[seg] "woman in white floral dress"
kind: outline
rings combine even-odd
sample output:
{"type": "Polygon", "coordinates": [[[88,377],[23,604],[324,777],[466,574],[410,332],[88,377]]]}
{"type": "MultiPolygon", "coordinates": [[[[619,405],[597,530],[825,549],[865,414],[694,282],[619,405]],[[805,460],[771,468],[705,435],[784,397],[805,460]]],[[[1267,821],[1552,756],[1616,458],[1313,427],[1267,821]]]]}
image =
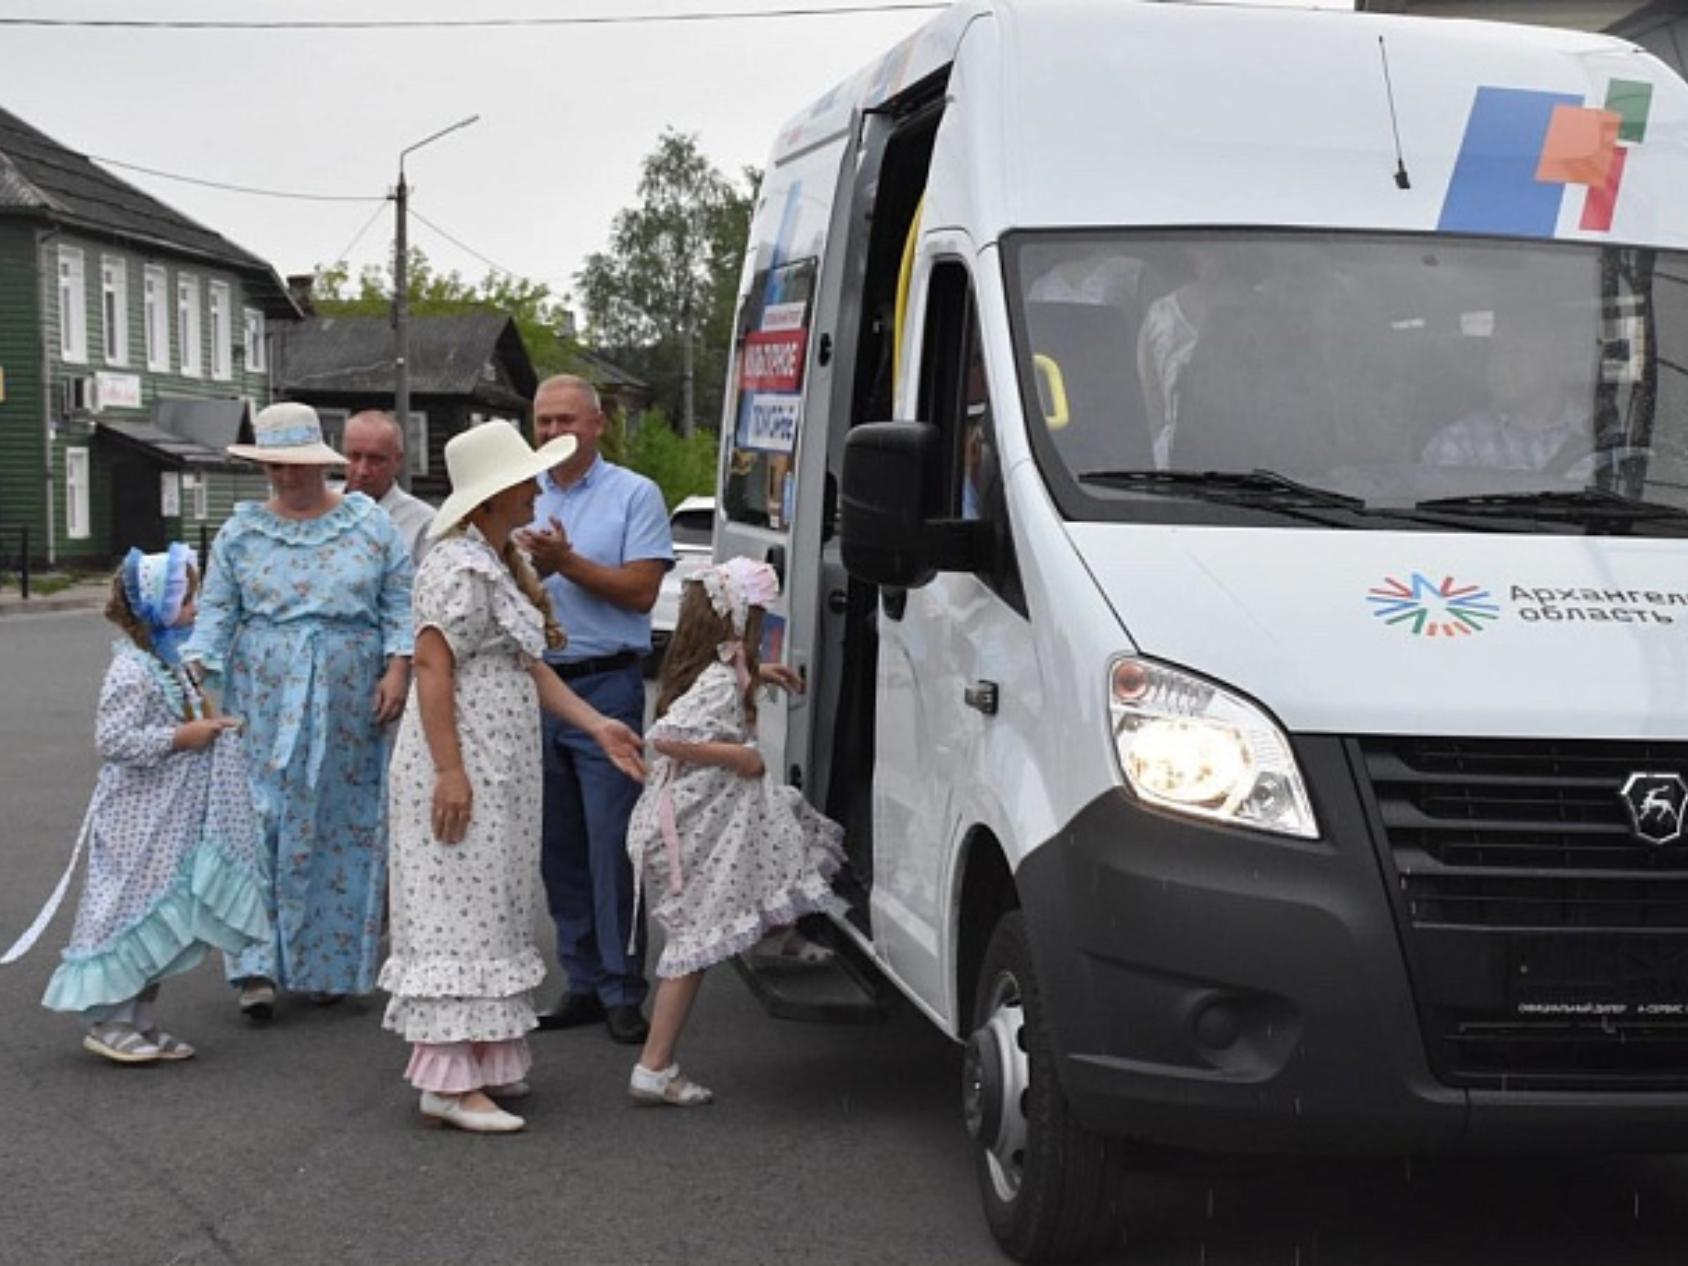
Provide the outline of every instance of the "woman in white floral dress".
{"type": "Polygon", "coordinates": [[[530,995],[546,971],[531,934],[537,907],[541,811],[540,707],[590,732],[623,771],[642,777],[641,742],[630,729],[597,713],[540,663],[545,648],[563,644],[536,578],[511,537],[532,520],[537,473],[564,460],[575,442],[568,436],[534,452],[508,423],[491,423],[456,436],[445,449],[454,492],[441,508],[428,535],[439,539],[427,554],[414,586],[415,685],[397,737],[388,779],[392,950],[379,981],[392,995],[383,1024],[414,1044],[405,1078],[420,1090],[423,1115],[471,1131],[509,1133],[525,1123],[493,1102],[525,1095],[530,1057],[524,1035],[537,1024],[530,995]]]}

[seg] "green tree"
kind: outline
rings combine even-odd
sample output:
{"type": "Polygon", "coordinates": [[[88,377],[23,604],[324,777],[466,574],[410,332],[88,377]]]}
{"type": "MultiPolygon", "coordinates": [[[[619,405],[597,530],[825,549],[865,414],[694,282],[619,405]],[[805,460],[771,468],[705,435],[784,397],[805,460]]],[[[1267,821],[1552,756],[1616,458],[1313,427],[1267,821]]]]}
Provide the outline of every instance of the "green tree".
{"type": "Polygon", "coordinates": [[[657,483],[670,510],[688,495],[713,493],[715,485],[718,438],[714,429],[700,428],[687,438],[677,434],[659,409],[651,409],[628,420],[621,441],[621,455],[618,460],[657,483]]]}
{"type": "MultiPolygon", "coordinates": [[[[565,309],[545,284],[503,273],[490,273],[477,284],[466,281],[457,271],[439,272],[420,248],[412,246],[409,253],[407,288],[412,316],[451,315],[474,310],[492,310],[514,318],[536,370],[542,379],[553,373],[581,373],[574,342],[566,333],[565,309]]],[[[393,288],[391,267],[366,266],[354,279],[345,263],[317,267],[313,291],[316,308],[325,315],[388,315],[393,288]]]]}
{"type": "Polygon", "coordinates": [[[760,175],[753,170],[744,171],[741,184],[728,180],[701,153],[695,136],[667,129],[644,161],[638,189],[639,203],[616,214],[607,250],[591,254],[576,278],[592,342],[650,381],[663,408],[679,418],[682,435],[692,436],[699,417],[719,417],[723,382],[732,339],[732,318],[738,278],[760,175]]]}

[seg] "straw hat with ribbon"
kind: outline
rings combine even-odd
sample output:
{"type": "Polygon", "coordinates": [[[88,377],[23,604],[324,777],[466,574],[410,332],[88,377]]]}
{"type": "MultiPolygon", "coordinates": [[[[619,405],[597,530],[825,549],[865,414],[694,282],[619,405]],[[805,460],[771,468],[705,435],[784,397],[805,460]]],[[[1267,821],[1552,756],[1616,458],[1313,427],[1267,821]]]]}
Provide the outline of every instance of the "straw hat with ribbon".
{"type": "Polygon", "coordinates": [[[254,444],[230,444],[226,449],[231,456],[260,463],[298,465],[343,465],[347,460],[323,441],[320,422],[316,411],[309,405],[293,402],[269,405],[254,418],[254,444]]]}
{"type": "Polygon", "coordinates": [[[439,508],[426,536],[432,541],[451,529],[476,507],[498,493],[533,478],[566,460],[577,447],[574,436],[562,436],[534,450],[511,423],[500,420],[478,425],[453,437],[445,446],[444,454],[452,491],[439,508]]]}

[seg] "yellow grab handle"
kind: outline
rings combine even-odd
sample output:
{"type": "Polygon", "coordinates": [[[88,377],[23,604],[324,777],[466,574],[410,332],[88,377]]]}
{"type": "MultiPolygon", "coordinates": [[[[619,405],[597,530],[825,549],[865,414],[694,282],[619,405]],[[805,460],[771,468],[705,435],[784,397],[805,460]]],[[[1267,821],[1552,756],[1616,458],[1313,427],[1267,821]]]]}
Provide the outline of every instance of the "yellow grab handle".
{"type": "Polygon", "coordinates": [[[1039,394],[1040,404],[1044,411],[1044,420],[1049,430],[1060,430],[1066,427],[1071,420],[1063,375],[1059,365],[1052,357],[1042,354],[1033,354],[1034,368],[1039,378],[1039,394]]]}
{"type": "Polygon", "coordinates": [[[907,308],[910,295],[916,251],[925,200],[923,194],[917,204],[908,228],[901,257],[896,288],[893,327],[893,366],[892,381],[894,398],[901,381],[902,342],[907,308]]]}

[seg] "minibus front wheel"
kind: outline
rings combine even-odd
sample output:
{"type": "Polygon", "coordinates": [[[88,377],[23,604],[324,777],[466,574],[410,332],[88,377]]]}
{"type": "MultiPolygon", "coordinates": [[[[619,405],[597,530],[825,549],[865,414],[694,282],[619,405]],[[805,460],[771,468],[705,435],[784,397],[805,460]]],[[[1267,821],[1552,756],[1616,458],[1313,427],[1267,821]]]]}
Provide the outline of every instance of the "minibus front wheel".
{"type": "Polygon", "coordinates": [[[965,1120],[976,1147],[976,1171],[988,1224],[1004,1250],[1021,1263],[1078,1261],[1117,1243],[1120,1233],[1118,1200],[1122,1176],[1121,1145],[1090,1133],[1073,1119],[1054,1074],[1054,1057],[1044,1020],[1042,996],[1032,962],[1022,911],[1011,910],[1001,916],[987,944],[979,975],[973,1013],[977,1024],[966,1046],[962,1098],[965,1120]]]}

